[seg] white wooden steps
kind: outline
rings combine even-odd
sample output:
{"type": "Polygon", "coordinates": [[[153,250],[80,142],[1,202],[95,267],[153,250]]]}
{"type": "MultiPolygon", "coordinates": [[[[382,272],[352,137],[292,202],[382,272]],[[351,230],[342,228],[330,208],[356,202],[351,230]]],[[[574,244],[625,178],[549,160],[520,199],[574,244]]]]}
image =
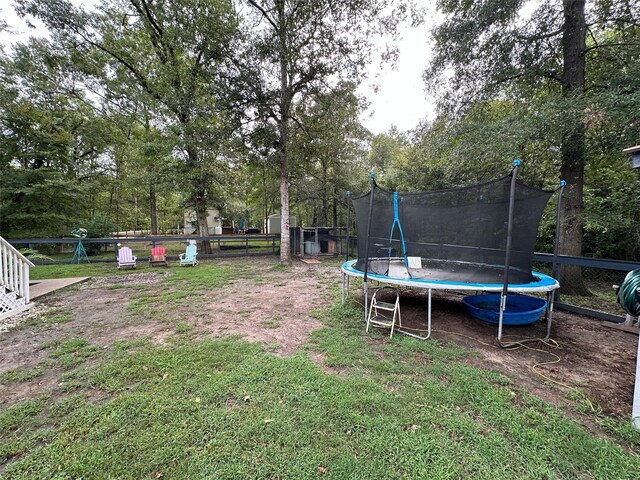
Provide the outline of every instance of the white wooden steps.
{"type": "Polygon", "coordinates": [[[25,310],[30,307],[29,269],[35,265],[4,239],[0,236],[0,319],[6,318],[25,310]]]}

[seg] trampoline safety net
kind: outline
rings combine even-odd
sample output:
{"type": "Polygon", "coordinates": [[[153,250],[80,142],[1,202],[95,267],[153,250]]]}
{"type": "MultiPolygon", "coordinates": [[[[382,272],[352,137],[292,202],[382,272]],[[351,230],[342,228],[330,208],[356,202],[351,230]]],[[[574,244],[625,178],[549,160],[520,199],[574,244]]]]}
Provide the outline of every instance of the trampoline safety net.
{"type": "MultiPolygon", "coordinates": [[[[381,188],[374,183],[373,192],[374,196],[368,254],[368,264],[365,266],[367,232],[371,192],[354,199],[358,241],[358,259],[355,266],[359,270],[382,275],[430,280],[475,283],[503,283],[506,248],[511,175],[491,182],[446,190],[417,193],[397,193],[394,207],[394,193],[381,188]]],[[[516,181],[509,274],[509,283],[525,284],[532,281],[531,264],[539,224],[544,208],[554,191],[540,190],[516,181]]]]}

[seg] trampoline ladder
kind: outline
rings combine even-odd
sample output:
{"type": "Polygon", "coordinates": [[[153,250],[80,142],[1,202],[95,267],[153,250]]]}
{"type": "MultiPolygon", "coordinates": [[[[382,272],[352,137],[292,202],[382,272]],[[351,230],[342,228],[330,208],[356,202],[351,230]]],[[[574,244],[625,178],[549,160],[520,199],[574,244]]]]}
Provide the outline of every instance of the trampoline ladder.
{"type": "Polygon", "coordinates": [[[383,287],[376,290],[373,295],[369,309],[369,313],[367,317],[366,332],[368,332],[370,326],[385,328],[390,328],[390,337],[392,339],[396,321],[399,325],[401,321],[400,308],[400,295],[398,289],[391,287],[383,287]],[[393,303],[379,301],[377,298],[377,294],[384,290],[390,290],[394,292],[396,296],[395,302],[393,303]]]}

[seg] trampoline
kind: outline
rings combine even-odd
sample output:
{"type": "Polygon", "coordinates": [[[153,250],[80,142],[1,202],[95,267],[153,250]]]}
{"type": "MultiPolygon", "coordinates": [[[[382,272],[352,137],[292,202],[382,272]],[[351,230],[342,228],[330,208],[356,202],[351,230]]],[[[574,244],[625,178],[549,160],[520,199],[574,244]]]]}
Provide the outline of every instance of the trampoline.
{"type": "MultiPolygon", "coordinates": [[[[387,191],[377,185],[373,173],[370,179],[371,189],[367,194],[351,199],[355,209],[358,240],[358,259],[348,260],[341,266],[343,303],[348,293],[350,276],[364,279],[365,317],[368,303],[368,282],[372,280],[386,284],[426,289],[427,295],[427,328],[424,336],[398,328],[399,332],[421,339],[427,339],[431,336],[432,290],[444,290],[501,293],[497,339],[501,346],[510,346],[502,342],[503,320],[508,294],[546,293],[548,306],[545,313],[547,325],[545,339],[550,337],[554,294],[560,285],[552,276],[533,271],[531,267],[538,227],[545,207],[556,190],[541,190],[517,181],[516,176],[520,161],[515,161],[511,174],[487,183],[445,190],[415,193],[402,193],[387,191]]],[[[556,221],[556,246],[559,229],[559,213],[564,182],[560,183],[556,221]]],[[[554,251],[553,273],[556,269],[557,251],[554,251]]]]}

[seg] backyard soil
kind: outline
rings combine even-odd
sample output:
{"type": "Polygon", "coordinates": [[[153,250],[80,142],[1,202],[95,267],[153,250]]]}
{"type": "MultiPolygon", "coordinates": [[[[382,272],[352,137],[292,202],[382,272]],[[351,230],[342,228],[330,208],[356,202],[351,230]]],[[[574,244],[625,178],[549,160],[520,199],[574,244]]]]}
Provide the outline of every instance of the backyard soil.
{"type": "MultiPolygon", "coordinates": [[[[317,264],[307,264],[296,261],[291,269],[272,269],[277,261],[271,258],[255,259],[253,267],[259,271],[260,278],[238,279],[225,286],[201,291],[198,301],[164,313],[164,318],[134,314],[127,306],[140,292],[139,287],[152,288],[171,272],[155,272],[95,278],[78,287],[55,292],[38,301],[39,306],[25,313],[22,318],[28,325],[0,333],[0,373],[18,368],[31,368],[50,358],[45,348],[51,341],[82,337],[105,350],[111,349],[114,341],[146,336],[161,344],[176,333],[176,325],[186,323],[199,338],[235,335],[264,344],[273,354],[286,356],[295,354],[306,342],[310,333],[322,324],[311,312],[331,304],[334,294],[330,289],[340,283],[340,272],[334,261],[317,264]],[[62,308],[72,313],[72,321],[48,325],[37,322],[37,316],[52,308],[62,308]]],[[[478,366],[499,370],[512,379],[515,385],[558,405],[566,405],[569,387],[578,387],[606,413],[627,417],[631,414],[638,336],[606,327],[596,320],[562,312],[555,311],[551,344],[532,343],[528,348],[502,349],[496,343],[496,327],[473,319],[465,312],[461,295],[449,292],[433,292],[433,339],[452,341],[478,354],[466,356],[465,361],[478,366]]],[[[43,375],[29,382],[0,384],[0,407],[55,390],[62,372],[53,367],[44,369],[43,375]]],[[[402,324],[423,329],[426,319],[426,300],[423,291],[407,290],[401,295],[402,324]]],[[[534,326],[506,329],[505,335],[544,336],[545,325],[540,322],[534,326]]],[[[220,262],[231,266],[247,261],[239,259],[220,262]]],[[[322,364],[322,355],[310,352],[311,358],[322,364]]],[[[362,302],[362,292],[352,289],[350,293],[362,302]]]]}
{"type": "MultiPolygon", "coordinates": [[[[432,304],[432,338],[451,341],[477,352],[478,356],[469,356],[466,361],[475,365],[499,370],[512,379],[516,385],[546,400],[560,405],[566,402],[566,393],[573,389],[582,390],[595,409],[602,408],[603,413],[629,417],[631,413],[638,343],[638,335],[607,327],[596,319],[555,310],[553,314],[551,341],[528,343],[521,347],[510,349],[501,348],[497,343],[497,325],[486,323],[473,318],[468,314],[462,300],[463,294],[433,290],[432,304]]],[[[403,324],[415,329],[426,329],[427,303],[425,293],[418,290],[409,290],[402,293],[401,310],[403,324]]],[[[503,331],[503,342],[511,342],[524,338],[543,338],[546,333],[546,322],[540,321],[533,325],[517,327],[505,327],[503,331]]],[[[427,332],[411,330],[422,335],[427,332]]]]}

